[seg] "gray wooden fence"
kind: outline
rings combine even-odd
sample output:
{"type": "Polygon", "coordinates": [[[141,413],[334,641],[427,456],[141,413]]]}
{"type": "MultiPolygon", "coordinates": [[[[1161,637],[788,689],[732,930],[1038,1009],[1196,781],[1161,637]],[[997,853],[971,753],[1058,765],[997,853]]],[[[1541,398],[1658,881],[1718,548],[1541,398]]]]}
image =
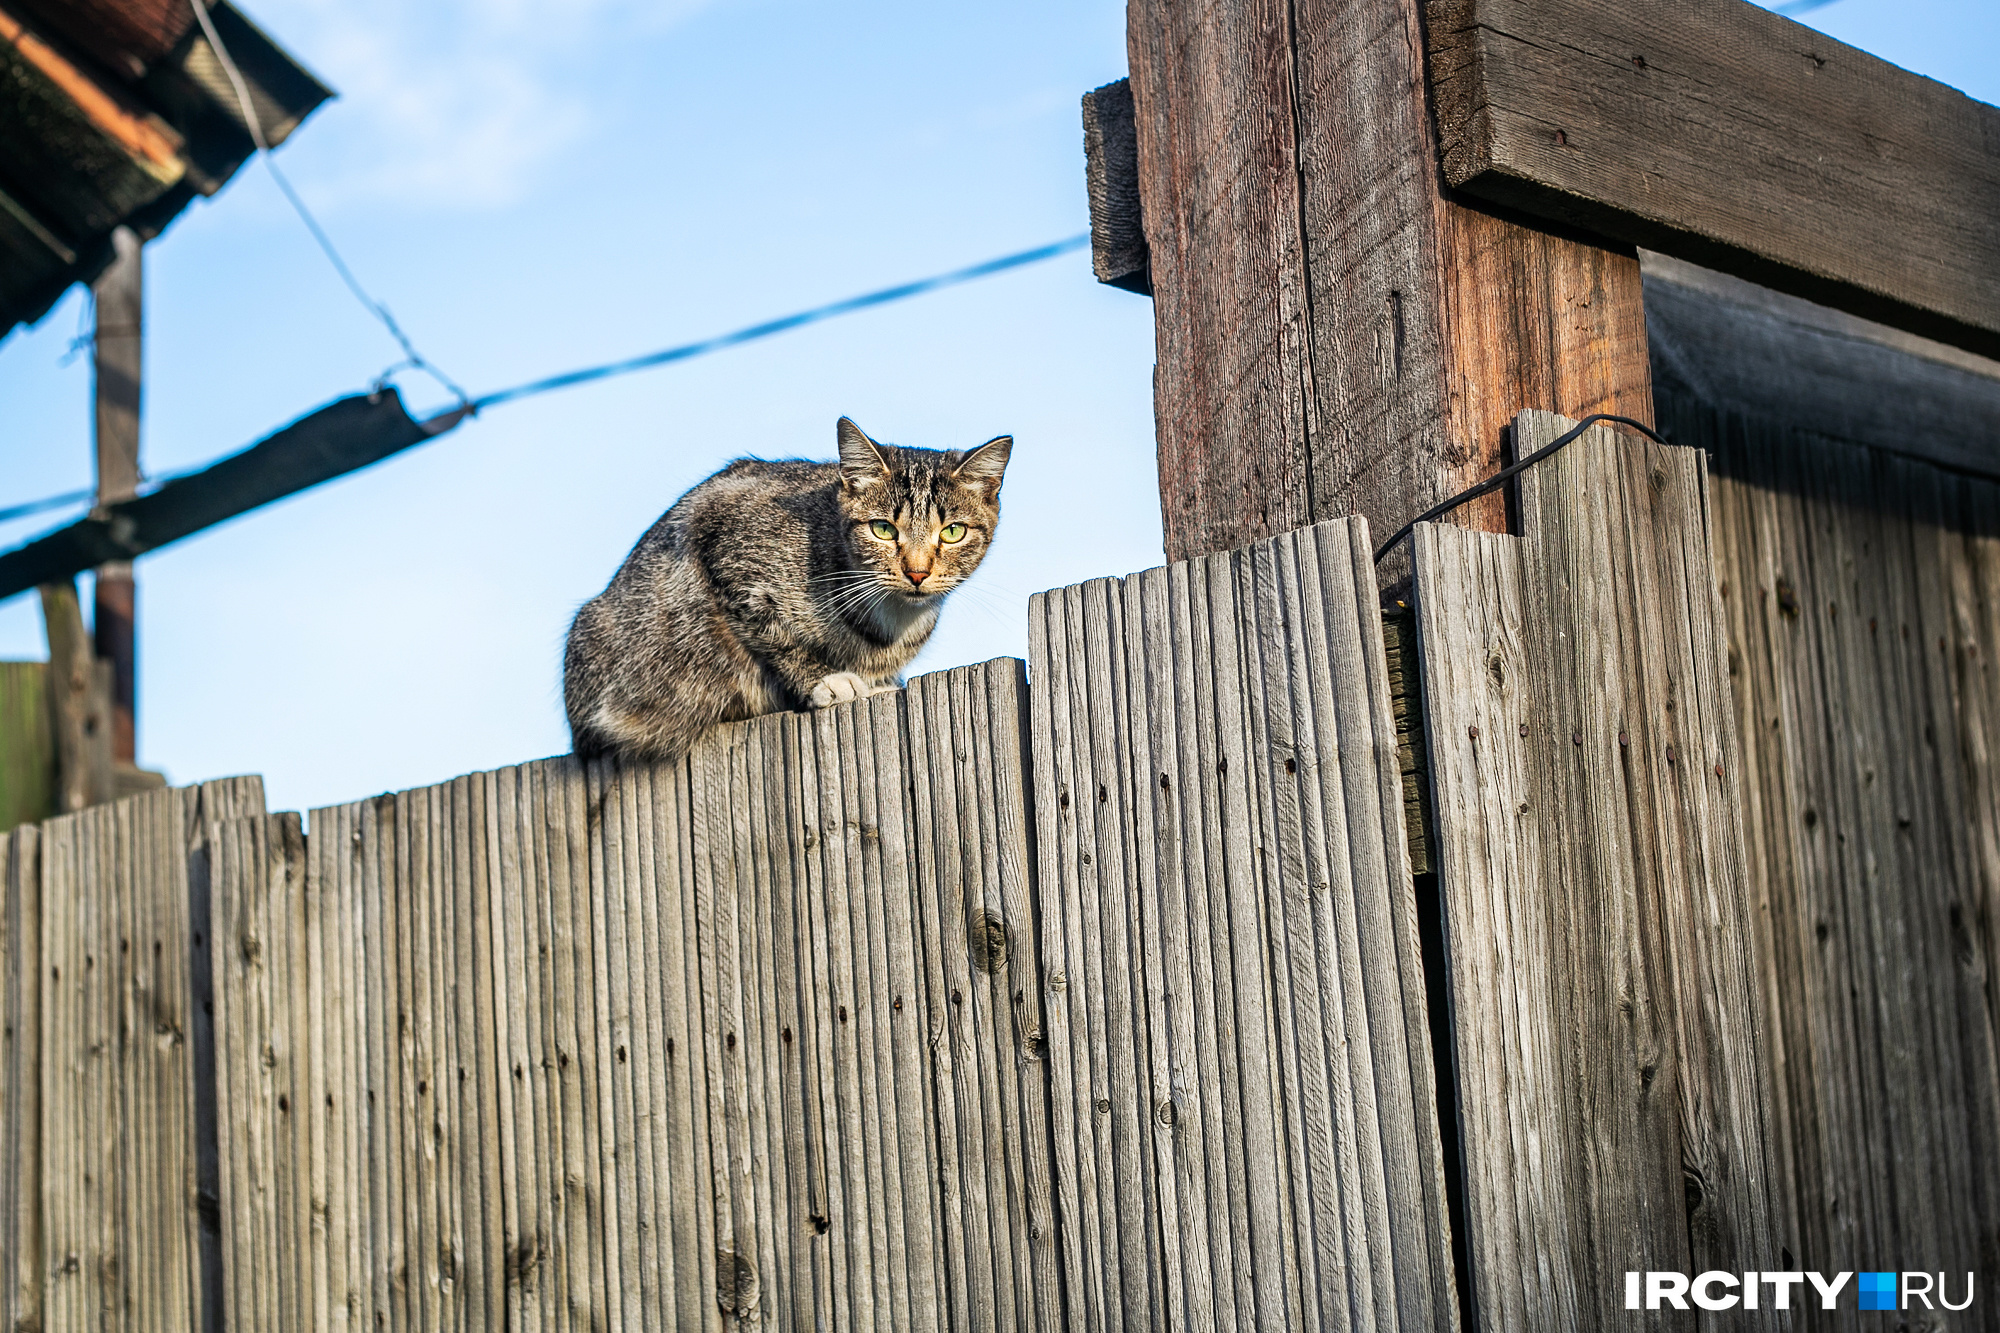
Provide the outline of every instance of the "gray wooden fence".
{"type": "Polygon", "coordinates": [[[1081,1328],[1451,1328],[1457,1320],[1422,968],[1405,837],[1397,738],[1365,521],[1349,520],[1287,535],[1246,550],[1043,594],[1030,603],[1036,781],[1055,1135],[1072,1325],[1081,1328]]]}
{"type": "MultiPolygon", "coordinates": [[[[1678,441],[1710,450],[1715,460],[1715,526],[1744,776],[1739,785],[1750,851],[1747,894],[1770,1029],[1778,1168],[1798,1230],[1789,1248],[1804,1268],[1855,1268],[1866,1255],[1910,1255],[1902,1266],[1948,1271],[1955,1300],[1960,1273],[1976,1268],[1983,1286],[2000,1266],[2000,996],[1993,975],[2000,958],[2000,484],[1876,450],[1713,411],[1663,394],[1662,423],[1678,441]]],[[[1982,1291],[1975,1309],[1954,1319],[2000,1327],[2000,1312],[1982,1291]]]]}
{"type": "MultiPolygon", "coordinates": [[[[297,816],[264,814],[254,778],[150,795],[20,829],[0,840],[0,1301],[12,1329],[881,1328],[1308,1328],[1601,1327],[1621,1320],[1625,1270],[1849,1269],[1896,1255],[1954,1270],[1988,1263],[2000,1168],[1992,986],[2000,755],[2000,508],[1993,486],[1867,455],[1812,472],[1790,442],[1696,413],[1668,423],[1721,461],[1597,430],[1521,480],[1519,538],[1419,527],[1413,600],[1390,668],[1365,523],[1329,523],[1222,555],[1040,595],[1030,603],[1033,687],[1013,660],[941,673],[852,706],[721,727],[674,766],[542,761],[297,816]]],[[[1567,423],[1530,413],[1516,424],[1527,449],[1567,423]]]]}
{"type": "MultiPolygon", "coordinates": [[[[1415,534],[1415,583],[1453,1021],[1473,1285],[1487,1327],[1608,1328],[1623,1319],[1625,1271],[1752,1271],[1775,1266],[1793,1236],[1770,1143],[1768,1078],[1738,793],[1740,779],[1701,454],[1596,427],[1520,482],[1520,538],[1422,524],[1415,534]]],[[[1546,413],[1523,413],[1515,429],[1524,456],[1574,423],[1546,413]]]]}
{"type": "Polygon", "coordinates": [[[250,777],[137,796],[0,835],[0,927],[4,949],[4,1046],[0,1058],[0,1243],[6,1258],[0,1313],[8,1329],[186,1329],[199,1325],[217,1257],[212,1155],[193,1128],[213,1087],[206,997],[208,951],[194,924],[202,908],[203,830],[211,820],[262,807],[261,783],[250,777]]]}
{"type": "Polygon", "coordinates": [[[708,1327],[720,1321],[806,1328],[1060,1327],[1061,1309],[1048,1164],[1019,663],[1004,661],[918,679],[907,692],[808,717],[782,716],[717,730],[682,764],[656,768],[550,760],[314,813],[309,841],[290,815],[217,826],[218,1021],[231,1037],[219,1066],[223,1126],[241,1142],[222,1178],[227,1303],[262,1327],[708,1327]]]}

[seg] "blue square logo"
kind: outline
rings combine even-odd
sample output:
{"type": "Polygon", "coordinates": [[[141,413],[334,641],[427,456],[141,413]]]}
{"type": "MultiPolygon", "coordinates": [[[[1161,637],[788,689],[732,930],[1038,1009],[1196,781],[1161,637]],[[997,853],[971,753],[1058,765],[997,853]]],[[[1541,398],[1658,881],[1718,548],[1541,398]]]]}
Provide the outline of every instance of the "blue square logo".
{"type": "Polygon", "coordinates": [[[1894,1272],[1860,1272],[1858,1276],[1859,1306],[1860,1310],[1896,1310],[1897,1276],[1894,1272]]]}

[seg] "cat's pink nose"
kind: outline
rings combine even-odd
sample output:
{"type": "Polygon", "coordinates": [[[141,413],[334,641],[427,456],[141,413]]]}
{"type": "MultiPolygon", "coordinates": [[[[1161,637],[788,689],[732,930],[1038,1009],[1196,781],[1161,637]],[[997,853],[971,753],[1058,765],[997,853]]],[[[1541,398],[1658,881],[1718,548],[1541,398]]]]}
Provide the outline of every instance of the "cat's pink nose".
{"type": "Polygon", "coordinates": [[[928,576],[930,570],[912,570],[906,569],[905,573],[913,586],[920,587],[928,576]]]}

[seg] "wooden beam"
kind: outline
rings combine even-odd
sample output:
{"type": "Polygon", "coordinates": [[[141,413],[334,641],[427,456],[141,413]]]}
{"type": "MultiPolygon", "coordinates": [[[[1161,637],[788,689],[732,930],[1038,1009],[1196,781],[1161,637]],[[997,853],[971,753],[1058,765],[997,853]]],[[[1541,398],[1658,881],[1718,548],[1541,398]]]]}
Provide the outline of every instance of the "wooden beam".
{"type": "Polygon", "coordinates": [[[1451,184],[1498,204],[1661,251],[1991,357],[2000,349],[2000,111],[1741,0],[1431,0],[1428,39],[1444,173],[1451,184]]]}
{"type": "MultiPolygon", "coordinates": [[[[1362,514],[1381,535],[1502,465],[1505,432],[1519,409],[1550,406],[1574,415],[1606,410],[1650,421],[1650,388],[1639,270],[1632,250],[1517,221],[1455,197],[1442,186],[1426,96],[1419,0],[1306,0],[1200,7],[1130,0],[1128,18],[1139,177],[1156,310],[1159,464],[1167,555],[1173,560],[1236,546],[1325,519],[1362,514]]],[[[1457,521],[1493,530],[1506,524],[1500,495],[1458,511],[1457,521]]],[[[1382,568],[1391,581],[1408,568],[1401,552],[1382,568]]]]}
{"type": "Polygon", "coordinates": [[[1093,268],[1098,281],[1144,295],[1152,294],[1137,171],[1137,150],[1130,79],[1121,79],[1085,94],[1082,101],[1086,159],[1086,179],[1091,221],[1093,268]]]}
{"type": "Polygon", "coordinates": [[[1657,391],[1675,390],[1716,409],[1777,422],[1810,435],[1830,436],[1925,461],[1959,472],[2000,479],[2000,363],[1654,252],[1642,252],[1646,310],[1657,391]]]}
{"type": "Polygon", "coordinates": [[[171,481],[155,492],[99,509],[89,517],[18,549],[0,554],[0,599],[114,560],[128,560],[260,506],[369,465],[454,428],[468,413],[463,408],[420,423],[410,419],[393,387],[336,401],[197,474],[171,481]]]}
{"type": "MultiPolygon", "coordinates": [[[[122,225],[111,233],[115,259],[94,284],[95,441],[98,506],[104,507],[134,498],[138,488],[143,335],[143,247],[137,234],[122,225]]],[[[132,764],[136,754],[136,588],[130,561],[118,560],[97,567],[94,592],[93,636],[96,656],[112,665],[112,752],[114,761],[132,764]]]]}

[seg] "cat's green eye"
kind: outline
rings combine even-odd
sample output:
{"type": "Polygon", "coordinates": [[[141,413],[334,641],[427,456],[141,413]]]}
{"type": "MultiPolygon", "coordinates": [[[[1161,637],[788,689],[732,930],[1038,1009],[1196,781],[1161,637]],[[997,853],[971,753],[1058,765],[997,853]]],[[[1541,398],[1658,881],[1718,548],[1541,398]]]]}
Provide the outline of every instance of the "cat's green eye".
{"type": "Polygon", "coordinates": [[[884,541],[893,541],[897,539],[898,533],[894,524],[888,521],[878,519],[870,522],[870,529],[873,535],[884,541]]]}
{"type": "Polygon", "coordinates": [[[940,541],[947,544],[957,543],[965,537],[967,529],[965,523],[955,522],[944,527],[939,534],[940,541]]]}

